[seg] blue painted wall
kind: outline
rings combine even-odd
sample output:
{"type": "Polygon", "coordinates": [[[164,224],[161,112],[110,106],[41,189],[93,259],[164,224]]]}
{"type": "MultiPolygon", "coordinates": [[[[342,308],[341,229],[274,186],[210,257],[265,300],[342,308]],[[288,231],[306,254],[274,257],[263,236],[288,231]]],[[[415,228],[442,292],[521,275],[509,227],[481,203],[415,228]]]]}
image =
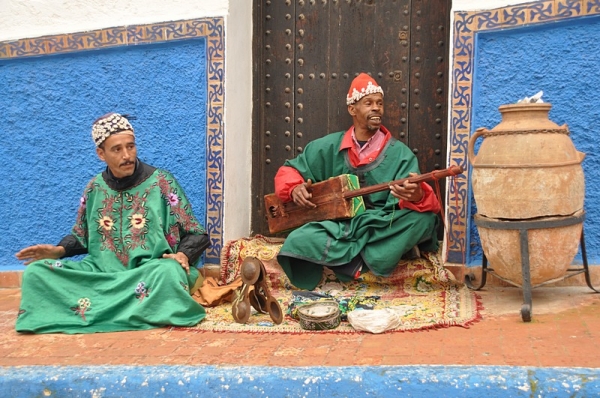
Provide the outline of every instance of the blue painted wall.
{"type": "Polygon", "coordinates": [[[21,248],[36,243],[56,243],[72,229],[79,199],[88,180],[104,168],[104,163],[97,158],[91,136],[91,124],[98,117],[111,111],[135,115],[138,119],[132,122],[135,130],[139,157],[147,163],[170,170],[184,187],[200,222],[206,226],[206,102],[207,82],[205,61],[206,41],[201,39],[152,45],[129,46],[110,49],[14,60],[0,61],[0,192],[0,216],[4,226],[0,238],[0,271],[23,269],[13,254],[21,248]]]}
{"type": "MultiPolygon", "coordinates": [[[[600,97],[598,93],[600,78],[598,71],[600,64],[600,17],[596,16],[557,23],[553,22],[524,28],[479,33],[476,38],[472,120],[472,135],[478,127],[494,128],[502,119],[498,109],[500,105],[512,103],[543,90],[543,101],[552,104],[550,119],[559,125],[567,124],[571,133],[571,138],[577,150],[587,154],[583,164],[586,188],[585,204],[586,220],[584,225],[588,260],[591,264],[600,264],[600,156],[598,148],[600,141],[600,97]]],[[[482,252],[476,226],[470,223],[470,247],[468,261],[469,265],[481,265],[482,252]]],[[[476,214],[476,204],[471,194],[471,215],[476,214]]],[[[476,146],[476,152],[481,142],[481,138],[476,146]]]]}

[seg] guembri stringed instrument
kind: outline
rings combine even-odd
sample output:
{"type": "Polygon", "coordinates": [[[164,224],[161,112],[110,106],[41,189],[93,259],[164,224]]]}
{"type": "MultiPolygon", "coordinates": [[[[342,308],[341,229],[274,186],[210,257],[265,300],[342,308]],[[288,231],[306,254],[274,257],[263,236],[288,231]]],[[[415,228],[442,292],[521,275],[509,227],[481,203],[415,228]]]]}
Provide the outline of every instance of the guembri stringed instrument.
{"type": "Polygon", "coordinates": [[[436,180],[461,174],[463,170],[461,166],[452,166],[446,169],[433,171],[428,173],[361,188],[359,186],[358,177],[350,174],[345,174],[320,182],[310,185],[309,189],[312,195],[311,201],[318,206],[310,209],[299,206],[292,201],[283,204],[275,193],[264,195],[265,210],[270,233],[276,233],[291,230],[312,221],[334,220],[351,218],[363,212],[365,208],[362,196],[386,190],[393,184],[402,184],[407,181],[413,183],[436,180]]]}

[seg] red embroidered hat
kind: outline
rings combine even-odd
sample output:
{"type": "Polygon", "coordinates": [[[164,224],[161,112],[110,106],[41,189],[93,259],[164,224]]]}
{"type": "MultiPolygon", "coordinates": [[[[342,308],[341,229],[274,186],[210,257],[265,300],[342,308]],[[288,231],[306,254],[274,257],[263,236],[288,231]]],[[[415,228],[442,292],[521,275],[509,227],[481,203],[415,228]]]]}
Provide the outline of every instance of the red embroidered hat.
{"type": "Polygon", "coordinates": [[[372,77],[365,73],[361,73],[353,80],[351,86],[347,95],[347,105],[351,105],[357,102],[362,98],[367,95],[377,93],[381,93],[383,97],[383,90],[372,77]]]}

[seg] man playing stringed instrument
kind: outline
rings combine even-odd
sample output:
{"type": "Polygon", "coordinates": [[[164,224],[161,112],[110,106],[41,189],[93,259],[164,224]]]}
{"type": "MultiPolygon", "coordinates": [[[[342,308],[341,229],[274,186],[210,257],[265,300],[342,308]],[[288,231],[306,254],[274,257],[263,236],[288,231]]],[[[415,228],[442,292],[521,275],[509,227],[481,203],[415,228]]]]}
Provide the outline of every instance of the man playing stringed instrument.
{"type": "MultiPolygon", "coordinates": [[[[391,184],[390,189],[363,196],[367,210],[349,219],[310,222],[292,231],[287,237],[277,257],[279,263],[292,283],[298,288],[313,290],[321,280],[324,265],[332,270],[340,280],[350,280],[369,270],[376,275],[389,276],[405,253],[409,252],[416,244],[423,251],[436,251],[438,247],[437,226],[440,204],[431,187],[426,182],[414,183],[407,181],[402,184],[391,184]]],[[[348,111],[353,120],[353,125],[348,130],[330,134],[310,142],[296,158],[286,161],[275,176],[275,194],[284,202],[292,201],[297,205],[309,209],[316,206],[311,200],[310,185],[343,174],[357,175],[362,187],[388,182],[420,174],[417,158],[407,146],[395,139],[381,123],[384,112],[383,90],[374,79],[363,72],[353,80],[346,99],[348,111]]]]}

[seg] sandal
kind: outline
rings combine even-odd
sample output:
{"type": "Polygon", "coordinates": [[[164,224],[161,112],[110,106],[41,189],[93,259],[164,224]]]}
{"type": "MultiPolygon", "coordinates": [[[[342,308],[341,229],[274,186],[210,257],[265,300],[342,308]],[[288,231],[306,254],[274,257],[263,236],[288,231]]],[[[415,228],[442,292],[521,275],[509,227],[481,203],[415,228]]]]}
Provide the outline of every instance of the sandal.
{"type": "Polygon", "coordinates": [[[237,323],[245,324],[249,319],[251,312],[251,305],[254,306],[254,301],[257,301],[255,292],[256,288],[252,290],[251,287],[255,284],[259,277],[261,272],[261,268],[255,261],[251,261],[253,257],[249,257],[243,260],[241,268],[241,276],[243,284],[240,290],[236,292],[237,296],[232,305],[232,316],[237,323]]]}

